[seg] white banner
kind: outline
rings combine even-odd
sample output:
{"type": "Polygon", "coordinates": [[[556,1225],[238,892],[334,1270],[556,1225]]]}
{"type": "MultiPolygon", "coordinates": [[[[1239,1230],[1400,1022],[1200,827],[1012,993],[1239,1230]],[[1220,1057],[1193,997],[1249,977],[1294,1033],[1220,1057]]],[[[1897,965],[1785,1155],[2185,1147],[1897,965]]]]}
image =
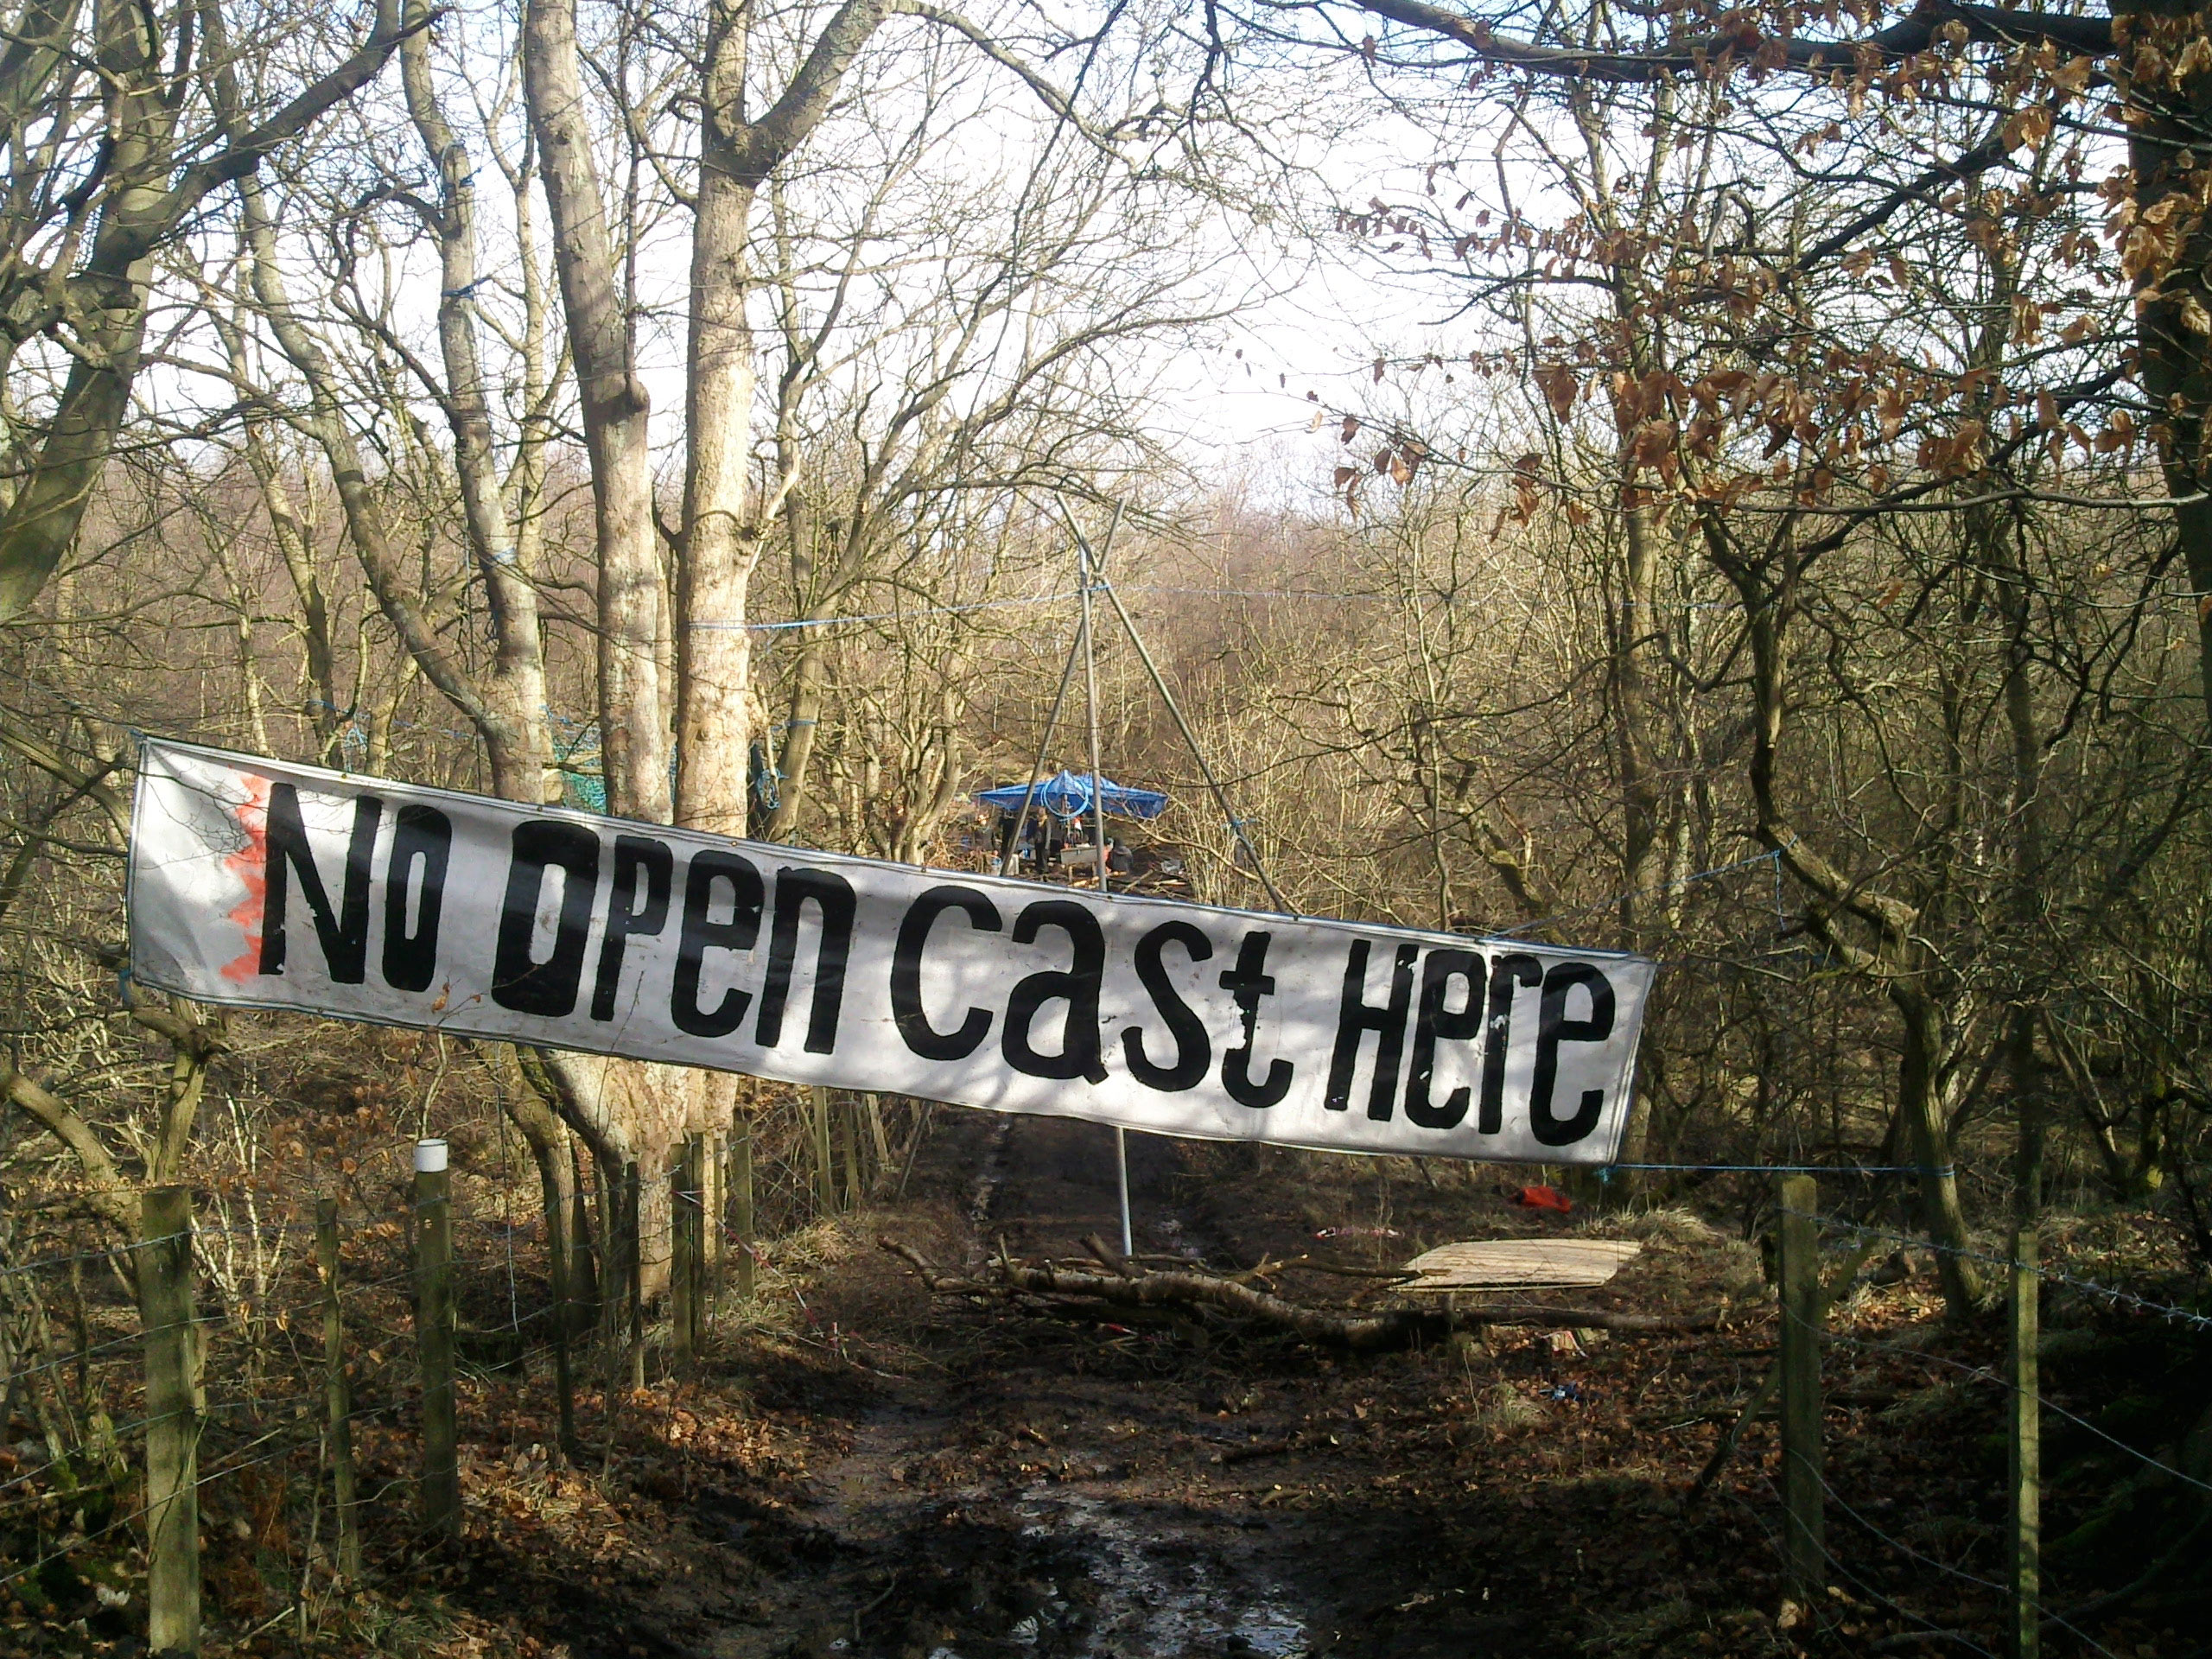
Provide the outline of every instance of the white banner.
{"type": "Polygon", "coordinates": [[[1521,1162],[1605,1163],[1618,1147],[1653,964],[1642,958],[1096,893],[747,842],[346,775],[162,741],[143,748],[130,860],[131,972],[141,984],[210,1002],[285,1009],[1014,1111],[1073,1116],[1172,1135],[1334,1149],[1521,1162]]]}

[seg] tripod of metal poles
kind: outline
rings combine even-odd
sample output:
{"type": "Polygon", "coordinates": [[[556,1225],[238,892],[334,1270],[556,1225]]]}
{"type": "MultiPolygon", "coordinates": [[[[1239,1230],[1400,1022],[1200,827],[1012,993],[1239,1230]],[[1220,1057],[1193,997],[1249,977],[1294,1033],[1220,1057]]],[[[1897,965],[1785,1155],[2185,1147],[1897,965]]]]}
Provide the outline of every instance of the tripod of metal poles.
{"type": "MultiPolygon", "coordinates": [[[[1076,536],[1079,610],[1078,642],[1084,658],[1093,840],[1098,887],[1103,897],[1109,891],[1109,861],[1104,826],[1097,679],[1093,620],[1093,565],[1090,546],[1077,530],[1076,536]]],[[[1114,1127],[1122,1252],[1125,1259],[1135,1253],[1125,1129],[1118,1124],[1114,1127]]],[[[1118,503],[1108,539],[1109,548],[1122,512],[1118,503]]]]}
{"type": "MultiPolygon", "coordinates": [[[[1291,913],[1201,749],[1195,734],[1129,613],[1105,575],[1105,561],[1118,532],[1126,503],[1117,503],[1101,549],[1095,552],[1064,501],[1060,505],[1077,549],[1078,622],[1007,846],[999,863],[999,874],[1010,874],[1019,856],[1020,843],[1077,664],[1084,673],[1090,810],[1099,892],[1103,895],[1110,891],[1110,870],[1105,831],[1095,627],[1095,594],[1103,594],[1111,606],[1207,785],[1241,855],[1261,883],[1277,913],[1291,913]]],[[[1135,1254],[1125,1129],[1114,1127],[1122,1249],[1124,1257],[1135,1254]]]]}

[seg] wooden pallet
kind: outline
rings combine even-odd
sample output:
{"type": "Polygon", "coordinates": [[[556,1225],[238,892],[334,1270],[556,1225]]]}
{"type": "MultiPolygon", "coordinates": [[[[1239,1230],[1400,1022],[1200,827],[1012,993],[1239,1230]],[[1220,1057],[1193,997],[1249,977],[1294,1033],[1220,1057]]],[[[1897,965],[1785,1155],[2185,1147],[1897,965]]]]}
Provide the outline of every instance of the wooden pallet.
{"type": "Polygon", "coordinates": [[[1643,1248],[1637,1242],[1588,1239],[1528,1238],[1452,1243],[1428,1251],[1408,1263],[1404,1271],[1419,1276],[1396,1287],[1407,1291],[1451,1291],[1480,1288],[1566,1288],[1594,1287],[1606,1283],[1643,1248]]]}

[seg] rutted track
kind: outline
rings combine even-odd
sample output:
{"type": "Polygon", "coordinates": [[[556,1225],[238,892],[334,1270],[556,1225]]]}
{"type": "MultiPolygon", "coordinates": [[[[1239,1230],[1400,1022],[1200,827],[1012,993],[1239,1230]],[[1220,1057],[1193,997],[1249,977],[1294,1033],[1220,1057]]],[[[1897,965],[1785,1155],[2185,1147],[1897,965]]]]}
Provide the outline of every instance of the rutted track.
{"type": "MultiPolygon", "coordinates": [[[[1538,1649],[1630,1658],[1649,1630],[1747,1654],[1774,1652],[1774,1579],[1745,1503],[1686,1510],[1679,1497],[1709,1446],[1711,1408],[1755,1385],[1764,1349],[1696,1337],[1582,1341],[1568,1331],[1505,1330],[1472,1346],[1346,1357],[1206,1312],[935,1300],[873,1238],[889,1231],[938,1262],[1082,1255],[1084,1236],[1116,1230],[1111,1134],[1096,1124],[953,1112],[930,1140],[905,1203],[847,1222],[788,1262],[804,1291],[802,1329],[761,1328],[719,1347],[703,1375],[649,1392],[589,1529],[568,1528],[565,1556],[526,1545],[484,1561],[469,1593],[529,1604],[531,1622],[567,1659],[1468,1659],[1538,1649]]],[[[1555,1228],[1473,1183],[1252,1150],[1131,1137],[1138,1251],[1243,1264],[1325,1252],[1332,1268],[1371,1267],[1446,1237],[1555,1228]]],[[[1683,1217],[1676,1242],[1655,1238],[1611,1297],[1675,1310],[1757,1293],[1755,1255],[1683,1217]]],[[[1313,1271],[1295,1294],[1340,1298],[1344,1277],[1313,1271]]],[[[1756,1499],[1762,1474],[1745,1459],[1742,1491],[1756,1499]]]]}
{"type": "MultiPolygon", "coordinates": [[[[811,1548],[798,1553],[766,1621],[727,1630],[716,1649],[734,1656],[804,1652],[915,1655],[919,1659],[980,1659],[982,1655],[1093,1656],[1260,1655],[1288,1659],[1311,1652],[1313,1613],[1288,1586],[1296,1576],[1269,1517],[1194,1499],[1188,1477],[1132,1455],[1167,1404],[1143,1372],[1071,1374],[1065,1340],[950,1375],[883,1382],[883,1397],[855,1421],[850,1451],[815,1478],[811,1548]]],[[[1084,1234],[1116,1230],[1111,1135],[1095,1125],[1012,1116],[959,1122],[946,1150],[975,1173],[964,1193],[973,1256],[995,1248],[1077,1254],[1084,1234]]],[[[1181,1251],[1199,1229],[1174,1206],[1175,1147],[1136,1135],[1130,1145],[1141,1248],[1181,1251]]],[[[1083,1339],[1131,1348],[1131,1335],[1105,1327],[1083,1339]]]]}
{"type": "MultiPolygon", "coordinates": [[[[906,1204],[844,1226],[842,1245],[804,1278],[810,1325],[797,1345],[765,1342],[735,1362],[758,1421],[788,1450],[721,1493],[699,1493],[690,1527],[713,1551],[683,1573],[726,1586],[714,1605],[664,1580],[655,1598],[677,1647],[716,1659],[1471,1659],[1535,1649],[1616,1652],[1614,1633],[1675,1617],[1689,1594],[1771,1633],[1773,1613],[1737,1609],[1773,1588],[1742,1514],[1715,1505],[1689,1517],[1680,1500],[1704,1442],[1643,1432],[1638,1414],[1700,1408],[1751,1387],[1756,1357],[1700,1337],[1579,1340],[1572,1332],[1508,1329],[1471,1346],[1347,1356],[1202,1311],[933,1300],[874,1237],[889,1231],[936,1261],[1083,1256],[1084,1236],[1117,1231],[1111,1131],[1090,1122],[952,1112],[927,1145],[906,1204]]],[[[1473,1182],[1259,1150],[1130,1137],[1136,1249],[1229,1265],[1317,1254],[1362,1271],[1449,1236],[1556,1229],[1473,1182]]],[[[1653,1308],[1707,1306],[1757,1258],[1690,1220],[1681,1245],[1656,1240],[1608,1295],[1653,1308]]],[[[1292,1294],[1342,1298],[1344,1276],[1313,1274],[1292,1294]]]]}

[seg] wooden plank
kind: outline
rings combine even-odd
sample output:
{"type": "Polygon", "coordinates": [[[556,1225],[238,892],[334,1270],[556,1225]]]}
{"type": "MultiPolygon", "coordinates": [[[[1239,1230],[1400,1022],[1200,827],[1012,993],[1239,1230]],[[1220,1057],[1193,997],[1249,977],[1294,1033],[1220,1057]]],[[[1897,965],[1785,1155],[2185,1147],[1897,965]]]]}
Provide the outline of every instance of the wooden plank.
{"type": "Polygon", "coordinates": [[[1404,1271],[1418,1277],[1400,1287],[1408,1291],[1449,1291],[1476,1288],[1564,1288],[1596,1287],[1606,1283],[1643,1249],[1639,1242],[1615,1240],[1529,1238],[1453,1243],[1428,1251],[1407,1264],[1404,1271]]]}

